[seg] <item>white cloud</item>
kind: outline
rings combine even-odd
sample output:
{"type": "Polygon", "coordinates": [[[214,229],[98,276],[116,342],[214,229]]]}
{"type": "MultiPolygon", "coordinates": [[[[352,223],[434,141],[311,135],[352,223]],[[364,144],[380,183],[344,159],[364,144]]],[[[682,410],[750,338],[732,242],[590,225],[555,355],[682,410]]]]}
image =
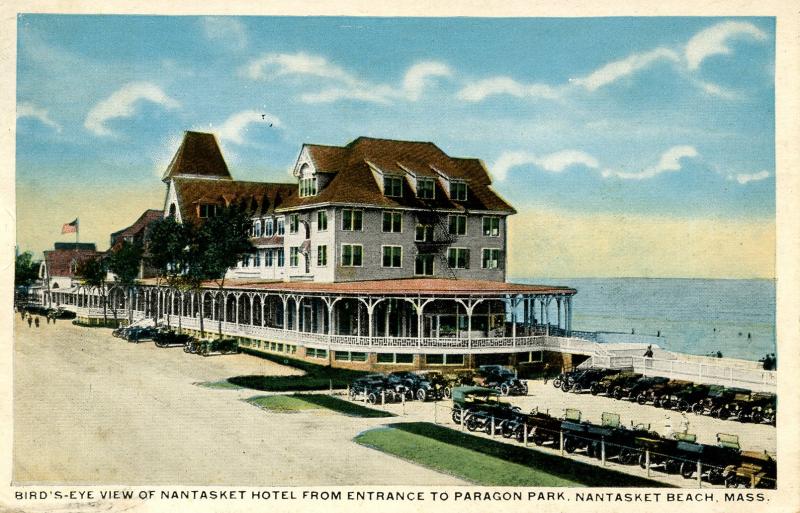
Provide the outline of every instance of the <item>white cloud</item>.
{"type": "Polygon", "coordinates": [[[457,93],[457,98],[467,101],[474,102],[481,101],[490,96],[504,94],[520,98],[530,97],[535,98],[555,99],[559,98],[559,91],[552,87],[545,84],[523,84],[509,77],[503,76],[497,76],[468,84],[457,93]]]}
{"type": "Polygon", "coordinates": [[[29,102],[22,102],[17,105],[16,117],[17,119],[24,118],[30,118],[35,119],[61,133],[62,128],[60,124],[51,119],[49,116],[48,110],[37,106],[29,102]]]}
{"type": "Polygon", "coordinates": [[[767,36],[763,31],[751,23],[736,21],[726,21],[707,28],[694,35],[687,43],[685,49],[685,56],[688,68],[692,70],[698,69],[703,61],[710,56],[722,54],[729,54],[733,51],[727,45],[728,39],[744,36],[753,38],[760,41],[766,40],[767,36]]]}
{"type": "Polygon", "coordinates": [[[573,165],[583,165],[589,168],[595,169],[599,167],[598,161],[592,156],[579,150],[565,150],[540,157],[530,152],[520,151],[503,152],[491,168],[492,175],[499,181],[503,181],[507,176],[510,169],[525,165],[533,165],[550,172],[558,173],[573,165]]]}
{"type": "Polygon", "coordinates": [[[739,95],[735,92],[716,84],[699,80],[694,81],[694,83],[707,94],[725,99],[731,100],[739,98],[739,95]]]}
{"type": "Polygon", "coordinates": [[[638,172],[628,172],[605,169],[601,173],[604,178],[613,177],[624,179],[639,180],[652,178],[662,173],[678,171],[682,169],[681,159],[688,158],[693,158],[699,155],[696,149],[692,146],[683,145],[681,146],[675,146],[669,149],[662,154],[657,165],[650,167],[638,172]]]}
{"type": "Polygon", "coordinates": [[[734,180],[743,185],[751,182],[760,181],[765,179],[771,176],[770,172],[766,170],[763,170],[758,172],[752,173],[745,173],[731,174],[727,175],[727,180],[734,180]]]}
{"type": "Polygon", "coordinates": [[[342,100],[352,100],[385,104],[398,100],[417,101],[435,77],[450,77],[453,71],[445,64],[433,61],[425,61],[412,65],[406,72],[400,87],[394,87],[388,84],[374,83],[362,79],[329,61],[324,57],[303,52],[291,53],[274,53],[266,54],[246,65],[241,71],[242,75],[253,80],[269,80],[278,77],[310,77],[323,78],[331,84],[326,88],[312,92],[308,91],[299,94],[299,99],[306,103],[330,103],[342,100]]]}
{"type": "Polygon", "coordinates": [[[281,121],[276,116],[266,113],[254,110],[245,110],[232,115],[219,126],[216,130],[216,135],[222,140],[228,141],[238,145],[244,144],[249,125],[254,124],[261,124],[275,128],[282,128],[281,121]]]}
{"type": "Polygon", "coordinates": [[[275,53],[265,54],[261,57],[249,63],[243,70],[243,74],[247,77],[254,80],[266,80],[282,76],[307,76],[332,79],[348,84],[354,85],[359,82],[355,77],[338,66],[331,63],[324,57],[303,52],[298,52],[293,54],[281,53],[275,53]]]}
{"type": "Polygon", "coordinates": [[[142,100],[157,104],[169,109],[177,108],[180,104],[168,95],[158,86],[149,82],[134,82],[125,85],[107,98],[97,103],[88,113],[84,122],[85,128],[95,134],[102,136],[109,136],[114,134],[105,124],[109,119],[132,117],[135,113],[135,105],[142,100]]]}
{"type": "Polygon", "coordinates": [[[452,73],[451,69],[446,65],[442,63],[433,61],[426,61],[415,64],[408,69],[403,80],[403,89],[408,99],[412,101],[418,100],[426,87],[431,83],[430,77],[450,77],[452,73]]]}
{"type": "Polygon", "coordinates": [[[572,83],[583,87],[589,91],[594,91],[604,86],[630,75],[647,67],[658,61],[663,60],[675,62],[680,62],[680,56],[674,51],[663,47],[659,47],[647,52],[641,53],[634,53],[623,59],[611,62],[601,67],[584,78],[579,78],[571,80],[572,83]]]}
{"type": "Polygon", "coordinates": [[[242,22],[234,17],[220,16],[203,17],[200,21],[202,30],[206,38],[212,42],[219,43],[227,47],[239,50],[246,48],[248,44],[248,38],[246,29],[242,22]]]}

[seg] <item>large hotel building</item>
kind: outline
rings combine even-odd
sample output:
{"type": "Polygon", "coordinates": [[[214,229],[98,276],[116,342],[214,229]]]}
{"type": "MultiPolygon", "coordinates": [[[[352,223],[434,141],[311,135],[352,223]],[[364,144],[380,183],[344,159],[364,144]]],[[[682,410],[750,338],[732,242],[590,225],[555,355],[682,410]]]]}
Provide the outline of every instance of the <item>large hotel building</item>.
{"type": "MultiPolygon", "coordinates": [[[[571,336],[573,288],[510,283],[506,281],[507,219],[516,211],[493,190],[489,173],[480,159],[450,157],[434,144],[361,137],[344,146],[303,145],[293,169],[294,183],[247,182],[233,179],[213,134],[188,132],[162,178],[167,188],[163,212],[149,210],[131,226],[112,234],[111,246],[125,239],[145,238],[148,223],[161,216],[174,216],[178,222],[201,222],[228,204],[244,205],[252,218],[251,240],[255,250],[227,273],[224,290],[211,283],[198,294],[174,290],[159,284],[145,267],[132,301],[133,319],[150,318],[199,334],[201,314],[207,335],[213,336],[221,322],[224,335],[238,338],[244,350],[288,355],[316,363],[355,368],[392,369],[396,368],[469,367],[487,363],[540,365],[549,360],[570,364],[573,356],[592,354],[591,342],[571,336]]],[[[74,310],[80,319],[90,322],[103,316],[99,296],[73,279],[74,269],[63,263],[68,251],[50,252],[43,265],[43,277],[54,283],[53,261],[65,270],[57,288],[45,287],[45,303],[74,310]]],[[[110,306],[121,319],[127,316],[125,291],[111,286],[110,306]]]]}

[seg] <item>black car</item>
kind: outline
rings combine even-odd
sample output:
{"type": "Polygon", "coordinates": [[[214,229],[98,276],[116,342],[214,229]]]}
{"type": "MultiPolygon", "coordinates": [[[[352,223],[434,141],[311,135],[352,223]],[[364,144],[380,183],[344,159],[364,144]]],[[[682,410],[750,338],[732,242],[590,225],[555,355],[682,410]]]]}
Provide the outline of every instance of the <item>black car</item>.
{"type": "Polygon", "coordinates": [[[634,382],[625,384],[616,389],[614,397],[617,399],[636,400],[640,394],[654,386],[668,382],[670,378],[662,377],[642,377],[634,382]]]}
{"type": "Polygon", "coordinates": [[[497,390],[503,395],[528,395],[528,387],[526,381],[518,379],[515,373],[504,367],[497,365],[486,365],[478,368],[478,373],[482,380],[482,386],[497,390]]]}
{"type": "Polygon", "coordinates": [[[576,393],[580,392],[591,391],[592,385],[596,384],[604,377],[620,373],[620,370],[612,369],[590,368],[566,378],[562,385],[562,390],[576,393]]]}
{"type": "Polygon", "coordinates": [[[385,376],[378,374],[372,374],[355,379],[349,386],[349,396],[351,400],[363,398],[367,403],[374,404],[379,403],[383,400],[389,402],[393,401],[395,396],[389,385],[387,384],[385,376]]]}

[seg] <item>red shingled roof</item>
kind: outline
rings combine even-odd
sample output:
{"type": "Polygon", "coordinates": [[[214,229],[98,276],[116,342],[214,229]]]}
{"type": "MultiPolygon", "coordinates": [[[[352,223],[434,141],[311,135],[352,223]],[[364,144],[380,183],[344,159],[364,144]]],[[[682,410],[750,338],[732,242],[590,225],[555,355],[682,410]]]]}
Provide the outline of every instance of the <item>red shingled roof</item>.
{"type": "Polygon", "coordinates": [[[304,146],[318,172],[333,174],[332,180],[315,196],[302,198],[294,196],[281,205],[280,209],[324,203],[351,203],[381,207],[440,208],[462,210],[481,210],[514,213],[514,209],[491,188],[491,180],[483,163],[478,159],[450,157],[433,143],[360,137],[344,147],[325,146],[308,144],[304,146]],[[402,198],[385,197],[373,175],[373,167],[383,173],[405,177],[410,173],[418,176],[433,177],[445,176],[449,179],[462,180],[467,183],[468,193],[466,201],[450,200],[437,179],[435,200],[420,200],[411,190],[405,179],[402,198]]]}
{"type": "MultiPolygon", "coordinates": [[[[225,280],[226,288],[248,289],[269,292],[312,293],[355,295],[426,295],[449,296],[472,295],[517,294],[536,294],[573,295],[577,291],[570,287],[511,283],[482,280],[457,280],[437,278],[411,278],[407,279],[377,280],[327,283],[305,282],[273,282],[233,279],[225,280]]],[[[202,285],[207,288],[217,288],[216,282],[207,282],[202,285]]]]}
{"type": "Polygon", "coordinates": [[[231,176],[214,135],[209,133],[186,131],[182,142],[162,178],[165,182],[176,176],[185,175],[203,176],[211,178],[232,180],[231,176]]]}
{"type": "Polygon", "coordinates": [[[297,194],[297,185],[293,184],[223,180],[210,180],[199,178],[179,177],[174,178],[175,189],[181,210],[181,216],[183,220],[198,219],[197,208],[198,204],[216,204],[224,207],[227,203],[244,204],[250,214],[255,217],[272,213],[285,199],[297,194]]]}
{"type": "Polygon", "coordinates": [[[95,258],[103,253],[92,250],[78,249],[73,250],[52,250],[44,251],[44,258],[49,277],[74,277],[73,268],[73,262],[76,264],[84,260],[95,258]]]}
{"type": "Polygon", "coordinates": [[[163,210],[147,209],[132,225],[111,234],[111,246],[114,250],[118,242],[119,244],[127,238],[138,238],[151,223],[159,219],[163,218],[163,210]]]}

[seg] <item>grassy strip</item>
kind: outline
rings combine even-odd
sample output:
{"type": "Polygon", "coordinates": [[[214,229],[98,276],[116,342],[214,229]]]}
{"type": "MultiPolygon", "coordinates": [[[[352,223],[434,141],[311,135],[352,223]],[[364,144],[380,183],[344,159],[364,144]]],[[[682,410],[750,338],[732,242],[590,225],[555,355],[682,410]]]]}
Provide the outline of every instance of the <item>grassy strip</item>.
{"type": "Polygon", "coordinates": [[[383,411],[369,408],[327,395],[319,394],[294,394],[290,395],[257,396],[247,399],[250,403],[271,411],[280,412],[289,412],[316,409],[326,409],[349,416],[366,418],[391,417],[396,415],[383,411]]]}
{"type": "Polygon", "coordinates": [[[441,426],[423,422],[395,424],[367,431],[353,439],[358,443],[407,460],[481,485],[494,486],[535,486],[556,487],[577,486],[630,487],[669,487],[662,483],[581,462],[463,433],[441,426]]]}
{"type": "Polygon", "coordinates": [[[241,389],[242,387],[229,382],[226,380],[221,380],[219,381],[208,382],[204,382],[194,383],[197,385],[205,388],[216,389],[241,389]]]}
{"type": "Polygon", "coordinates": [[[288,391],[311,391],[326,390],[333,386],[333,388],[346,388],[356,377],[366,374],[366,372],[335,368],[310,363],[280,355],[267,354],[249,350],[245,348],[241,348],[243,352],[304,371],[306,375],[296,376],[269,376],[257,375],[239,376],[228,378],[228,382],[246,388],[263,391],[283,392],[288,391]]]}

